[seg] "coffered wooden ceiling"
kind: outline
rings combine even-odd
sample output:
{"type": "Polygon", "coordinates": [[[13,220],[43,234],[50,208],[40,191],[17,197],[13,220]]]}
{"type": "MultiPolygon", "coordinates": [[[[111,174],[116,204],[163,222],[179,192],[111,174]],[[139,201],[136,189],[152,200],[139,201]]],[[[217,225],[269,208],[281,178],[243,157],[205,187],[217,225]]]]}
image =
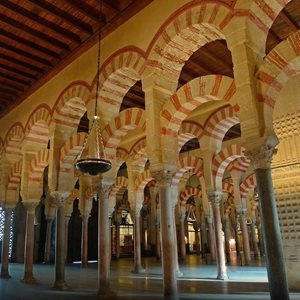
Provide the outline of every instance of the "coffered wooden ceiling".
{"type": "Polygon", "coordinates": [[[35,90],[96,42],[98,30],[102,29],[102,36],[107,35],[154,0],[101,0],[101,5],[99,0],[0,0],[0,117],[17,105],[35,90]]]}
{"type": "MultiPolygon", "coordinates": [[[[99,27],[103,32],[104,37],[133,15],[153,1],[154,0],[102,0],[101,19],[99,0],[0,0],[0,117],[9,111],[73,60],[95,43],[99,27]]],[[[209,74],[221,74],[233,77],[233,67],[231,55],[224,40],[219,40],[207,44],[194,53],[186,63],[180,75],[178,88],[194,78],[209,74]]],[[[267,39],[266,49],[267,53],[290,34],[300,29],[300,0],[293,0],[284,8],[274,22],[267,39]]],[[[144,94],[139,80],[128,92],[124,99],[120,111],[129,107],[145,108],[144,94]]]]}

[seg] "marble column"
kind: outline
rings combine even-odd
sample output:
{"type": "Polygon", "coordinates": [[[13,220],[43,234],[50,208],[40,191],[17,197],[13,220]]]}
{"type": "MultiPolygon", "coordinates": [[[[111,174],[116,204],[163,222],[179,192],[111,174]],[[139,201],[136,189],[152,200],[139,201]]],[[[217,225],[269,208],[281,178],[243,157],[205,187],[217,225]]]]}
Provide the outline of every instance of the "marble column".
{"type": "Polygon", "coordinates": [[[254,220],[252,220],[251,229],[251,233],[253,245],[254,254],[255,258],[261,257],[260,256],[257,240],[256,233],[256,221],[254,220]]]}
{"type": "Polygon", "coordinates": [[[34,227],[35,209],[38,203],[32,202],[24,203],[24,204],[27,210],[26,227],[25,247],[24,256],[24,276],[22,281],[25,283],[32,284],[36,283],[36,279],[33,275],[33,269],[34,247],[34,227]]]}
{"type": "Polygon", "coordinates": [[[11,218],[13,210],[12,206],[6,205],[4,207],[5,214],[4,227],[2,246],[1,267],[1,273],[0,277],[4,279],[8,279],[12,277],[9,274],[9,244],[10,236],[11,218]]]}
{"type": "Polygon", "coordinates": [[[216,245],[217,267],[218,270],[217,279],[221,280],[225,280],[228,279],[225,258],[224,249],[224,245],[221,219],[220,208],[220,203],[222,199],[222,192],[218,192],[216,191],[207,194],[209,200],[212,205],[214,222],[215,236],[216,245]]]}
{"type": "Polygon", "coordinates": [[[259,148],[253,149],[245,151],[245,155],[250,158],[255,170],[258,195],[260,205],[261,219],[266,255],[266,259],[267,269],[271,299],[274,300],[280,299],[285,300],[289,300],[289,293],[287,277],[284,260],[281,235],[275,197],[274,196],[271,172],[271,163],[273,155],[275,151],[274,147],[267,145],[263,145],[259,148]]]}
{"type": "Polygon", "coordinates": [[[160,209],[157,209],[156,222],[156,260],[159,261],[161,260],[161,239],[160,222],[160,209]]]}
{"type": "Polygon", "coordinates": [[[119,259],[120,255],[120,227],[121,219],[122,217],[121,212],[117,212],[116,221],[116,258],[119,259]]]}
{"type": "Polygon", "coordinates": [[[131,214],[134,215],[134,265],[132,271],[132,272],[137,274],[146,272],[142,266],[141,261],[141,222],[140,217],[142,205],[137,206],[136,204],[135,210],[131,214]]]}
{"type": "Polygon", "coordinates": [[[82,228],[81,247],[81,267],[83,268],[87,268],[88,266],[88,221],[90,216],[89,213],[88,213],[81,215],[82,221],[82,228]]]}
{"type": "Polygon", "coordinates": [[[171,193],[171,187],[172,173],[168,171],[162,170],[160,171],[153,172],[153,175],[159,187],[160,208],[161,216],[160,220],[161,222],[162,248],[163,281],[163,287],[164,299],[169,300],[179,300],[176,274],[178,261],[176,255],[177,248],[175,243],[176,239],[175,230],[174,225],[175,227],[173,208],[173,201],[171,193]]]}
{"type": "Polygon", "coordinates": [[[243,245],[243,249],[245,258],[245,261],[246,265],[249,265],[251,261],[251,257],[250,248],[249,238],[247,226],[246,221],[246,211],[241,209],[237,211],[239,219],[242,232],[243,245]]]}
{"type": "Polygon", "coordinates": [[[45,244],[44,261],[45,264],[49,264],[50,263],[51,247],[51,242],[52,228],[53,218],[46,218],[47,224],[46,235],[45,244]]]}
{"type": "Polygon", "coordinates": [[[180,227],[180,261],[183,263],[187,262],[186,261],[186,252],[185,235],[185,217],[186,219],[185,209],[181,210],[179,215],[180,227]]]}
{"type": "Polygon", "coordinates": [[[68,256],[68,241],[69,233],[68,235],[69,231],[69,223],[71,216],[67,215],[65,215],[65,243],[65,261],[67,264],[68,256]]]}
{"type": "Polygon", "coordinates": [[[110,234],[109,211],[109,197],[108,199],[110,189],[110,185],[101,184],[99,191],[99,203],[98,218],[99,216],[98,223],[98,295],[108,296],[111,292],[109,286],[110,261],[110,234]]]}
{"type": "Polygon", "coordinates": [[[195,237],[196,251],[196,255],[199,256],[200,256],[201,253],[200,248],[200,244],[199,229],[200,227],[198,223],[196,222],[195,221],[193,225],[195,232],[195,237]]]}
{"type": "Polygon", "coordinates": [[[206,226],[205,215],[203,211],[201,214],[201,222],[200,226],[201,234],[201,246],[202,258],[205,258],[206,252],[206,247],[208,239],[207,236],[207,231],[206,226]]]}
{"type": "Polygon", "coordinates": [[[230,231],[231,233],[230,226],[230,220],[228,216],[225,216],[225,232],[224,230],[225,238],[225,244],[226,256],[227,262],[230,262],[230,242],[229,244],[230,236],[230,231]]]}
{"type": "Polygon", "coordinates": [[[211,216],[207,216],[208,231],[209,241],[209,249],[210,251],[212,263],[216,261],[216,245],[214,232],[213,227],[213,220],[211,216]]]}
{"type": "Polygon", "coordinates": [[[66,192],[61,192],[55,191],[50,194],[54,198],[54,202],[56,206],[56,223],[55,258],[55,275],[54,288],[61,289],[68,289],[65,281],[65,256],[66,244],[65,246],[66,237],[65,228],[66,230],[65,209],[65,203],[68,198],[70,193],[66,192]]]}

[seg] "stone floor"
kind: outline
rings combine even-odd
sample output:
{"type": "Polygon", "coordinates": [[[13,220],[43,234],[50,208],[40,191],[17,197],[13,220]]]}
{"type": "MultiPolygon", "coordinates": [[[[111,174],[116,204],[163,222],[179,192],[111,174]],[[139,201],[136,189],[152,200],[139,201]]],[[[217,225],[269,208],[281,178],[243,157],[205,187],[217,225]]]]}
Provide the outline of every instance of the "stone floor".
{"type": "MultiPolygon", "coordinates": [[[[261,261],[249,266],[245,267],[237,266],[228,266],[229,281],[221,282],[214,279],[216,276],[216,266],[202,264],[201,259],[195,256],[189,256],[187,263],[179,267],[183,274],[178,280],[178,286],[180,295],[180,299],[223,299],[249,299],[258,299],[260,300],[269,299],[266,269],[261,261]]],[[[10,273],[13,277],[8,280],[0,279],[0,300],[46,300],[50,299],[61,300],[79,299],[84,300],[100,299],[96,294],[97,286],[97,263],[91,263],[88,269],[81,269],[79,264],[74,264],[66,267],[66,280],[70,290],[60,291],[52,289],[54,274],[54,265],[34,265],[34,273],[38,281],[37,285],[26,285],[20,281],[23,274],[23,265],[19,264],[10,264],[10,273]]],[[[113,260],[111,268],[111,288],[117,294],[109,299],[154,299],[163,299],[162,294],[163,283],[162,282],[162,269],[160,264],[156,262],[154,258],[148,258],[143,260],[146,270],[145,275],[136,275],[131,273],[132,259],[121,259],[118,261],[113,260]]],[[[300,294],[291,293],[291,300],[300,299],[300,294]]]]}

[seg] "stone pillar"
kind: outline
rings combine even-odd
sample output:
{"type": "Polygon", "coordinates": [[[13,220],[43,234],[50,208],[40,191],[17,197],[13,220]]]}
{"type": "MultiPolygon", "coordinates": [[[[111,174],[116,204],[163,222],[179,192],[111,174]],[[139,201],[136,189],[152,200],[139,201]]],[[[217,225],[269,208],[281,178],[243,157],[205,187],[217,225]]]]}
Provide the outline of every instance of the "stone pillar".
{"type": "Polygon", "coordinates": [[[149,234],[150,238],[148,243],[149,243],[151,248],[151,252],[155,253],[154,252],[155,247],[156,249],[156,228],[157,224],[156,217],[156,209],[157,203],[156,205],[157,188],[156,186],[152,186],[149,188],[150,194],[150,230],[149,234]]]}
{"type": "Polygon", "coordinates": [[[225,260],[224,248],[224,244],[222,232],[222,227],[220,211],[220,203],[222,199],[222,192],[220,192],[214,191],[216,192],[211,192],[207,194],[210,202],[211,202],[213,211],[214,224],[215,234],[216,248],[217,264],[218,272],[217,279],[224,280],[228,279],[225,260]]]}
{"type": "Polygon", "coordinates": [[[101,184],[99,192],[99,205],[98,216],[99,220],[98,227],[98,294],[106,296],[110,294],[109,285],[110,261],[110,234],[109,211],[109,200],[108,195],[109,197],[110,186],[108,185],[101,184]]]}
{"type": "Polygon", "coordinates": [[[213,229],[213,220],[211,216],[208,216],[206,217],[208,226],[209,245],[209,246],[211,257],[211,259],[214,263],[216,260],[216,246],[215,237],[213,229]]]}
{"type": "Polygon", "coordinates": [[[161,216],[160,220],[161,220],[162,249],[163,278],[164,299],[173,300],[179,300],[178,293],[176,274],[177,268],[176,266],[178,262],[176,257],[176,253],[177,247],[174,247],[176,239],[174,224],[175,225],[174,219],[173,206],[173,201],[171,193],[171,185],[172,173],[164,170],[159,171],[153,172],[154,177],[159,187],[160,208],[161,216]]]}
{"type": "Polygon", "coordinates": [[[264,244],[263,234],[261,226],[261,220],[260,222],[261,218],[258,215],[258,211],[257,209],[255,213],[256,217],[256,222],[258,233],[259,247],[260,255],[263,256],[265,255],[264,244]]]}
{"type": "Polygon", "coordinates": [[[159,261],[161,260],[161,239],[160,222],[160,210],[158,207],[157,211],[156,220],[156,260],[159,261]]]}
{"type": "Polygon", "coordinates": [[[55,277],[54,288],[60,289],[62,290],[67,288],[65,280],[65,253],[66,247],[65,243],[66,237],[65,230],[66,226],[65,213],[65,203],[68,198],[70,193],[66,192],[61,192],[55,191],[50,194],[54,198],[54,202],[56,206],[56,232],[55,255],[55,277]]]}
{"type": "Polygon", "coordinates": [[[179,219],[180,223],[180,261],[183,263],[187,262],[186,261],[186,252],[185,235],[185,226],[186,212],[185,207],[180,207],[179,219]]]}
{"type": "Polygon", "coordinates": [[[36,283],[36,280],[33,275],[33,269],[34,247],[34,226],[35,210],[37,203],[33,202],[24,203],[24,204],[27,210],[26,227],[25,249],[24,256],[24,276],[22,282],[31,284],[36,283]]]}
{"type": "Polygon", "coordinates": [[[131,213],[134,217],[134,264],[132,272],[137,274],[146,272],[142,266],[141,261],[141,222],[140,218],[141,210],[142,206],[136,204],[135,210],[131,213]]]}
{"type": "Polygon", "coordinates": [[[200,244],[199,229],[200,227],[198,223],[196,222],[194,222],[193,226],[195,231],[195,235],[196,251],[196,255],[199,256],[200,256],[201,252],[200,251],[200,244]]]}
{"type": "Polygon", "coordinates": [[[88,221],[90,216],[87,212],[87,214],[81,215],[82,221],[82,229],[81,248],[81,262],[82,260],[81,267],[83,268],[87,268],[88,266],[88,221]]]}
{"type": "Polygon", "coordinates": [[[121,218],[122,216],[120,211],[117,212],[116,221],[116,258],[119,259],[120,255],[120,228],[121,218]]]}
{"type": "Polygon", "coordinates": [[[1,268],[1,275],[0,277],[4,279],[8,279],[12,277],[9,274],[9,244],[10,236],[11,218],[13,209],[11,206],[5,205],[4,210],[5,208],[5,213],[4,228],[2,244],[1,268]]]}
{"type": "Polygon", "coordinates": [[[48,218],[46,219],[47,223],[46,237],[45,244],[44,261],[45,264],[49,264],[50,262],[51,246],[51,242],[52,228],[53,218],[48,218]]]}
{"type": "Polygon", "coordinates": [[[230,242],[229,244],[230,236],[230,231],[231,233],[230,226],[230,220],[228,216],[225,216],[225,244],[226,254],[227,262],[230,262],[231,258],[230,257],[230,242]]]}
{"type": "Polygon", "coordinates": [[[177,230],[175,214],[176,205],[177,203],[178,191],[177,187],[174,187],[174,185],[171,189],[171,196],[173,200],[173,211],[172,215],[174,224],[174,236],[175,238],[173,247],[175,248],[176,266],[176,273],[177,277],[182,276],[182,274],[180,271],[179,267],[178,248],[177,230]]]}
{"type": "Polygon", "coordinates": [[[64,219],[65,221],[65,253],[64,251],[65,255],[65,261],[67,264],[68,256],[68,241],[69,225],[70,217],[72,216],[67,215],[66,214],[64,219]]]}
{"type": "Polygon", "coordinates": [[[248,231],[246,221],[246,211],[242,209],[237,211],[240,222],[241,230],[242,230],[243,246],[244,253],[245,257],[245,261],[246,265],[250,264],[251,260],[250,248],[248,231]]]}
{"type": "Polygon", "coordinates": [[[253,244],[254,255],[256,259],[257,258],[260,256],[259,251],[257,240],[255,226],[256,228],[256,224],[255,220],[252,220],[251,228],[251,232],[253,244]]]}
{"type": "Polygon", "coordinates": [[[261,220],[266,252],[266,259],[269,284],[271,299],[274,300],[280,299],[285,300],[289,300],[289,293],[287,277],[284,260],[278,215],[276,205],[273,189],[271,173],[271,165],[272,157],[275,151],[274,147],[266,144],[258,148],[245,151],[245,155],[249,157],[254,167],[256,178],[257,188],[261,212],[261,220]]]}
{"type": "Polygon", "coordinates": [[[206,251],[206,247],[208,240],[207,235],[207,231],[206,226],[205,215],[203,211],[201,214],[201,223],[200,227],[201,233],[201,244],[202,254],[202,258],[205,258],[206,251]]]}

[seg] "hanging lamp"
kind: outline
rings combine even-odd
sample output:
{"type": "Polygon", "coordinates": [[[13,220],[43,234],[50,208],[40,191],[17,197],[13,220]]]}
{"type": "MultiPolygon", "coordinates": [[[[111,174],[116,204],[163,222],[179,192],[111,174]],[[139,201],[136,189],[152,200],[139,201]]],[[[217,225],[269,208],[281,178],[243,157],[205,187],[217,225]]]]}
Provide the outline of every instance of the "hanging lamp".
{"type": "MultiPolygon", "coordinates": [[[[79,171],[94,176],[104,173],[110,170],[112,165],[110,161],[106,159],[104,149],[103,140],[100,131],[100,119],[97,113],[98,104],[99,88],[100,62],[101,30],[99,30],[98,39],[97,65],[96,85],[95,106],[94,116],[92,121],[92,125],[90,126],[89,131],[83,144],[82,151],[78,154],[78,159],[75,164],[75,168],[79,171]],[[83,159],[83,153],[88,152],[87,147],[91,141],[91,134],[94,129],[95,143],[95,147],[94,152],[91,156],[90,153],[85,157],[83,159]]],[[[100,0],[100,11],[99,19],[101,22],[101,11],[102,3],[100,0]]]]}

